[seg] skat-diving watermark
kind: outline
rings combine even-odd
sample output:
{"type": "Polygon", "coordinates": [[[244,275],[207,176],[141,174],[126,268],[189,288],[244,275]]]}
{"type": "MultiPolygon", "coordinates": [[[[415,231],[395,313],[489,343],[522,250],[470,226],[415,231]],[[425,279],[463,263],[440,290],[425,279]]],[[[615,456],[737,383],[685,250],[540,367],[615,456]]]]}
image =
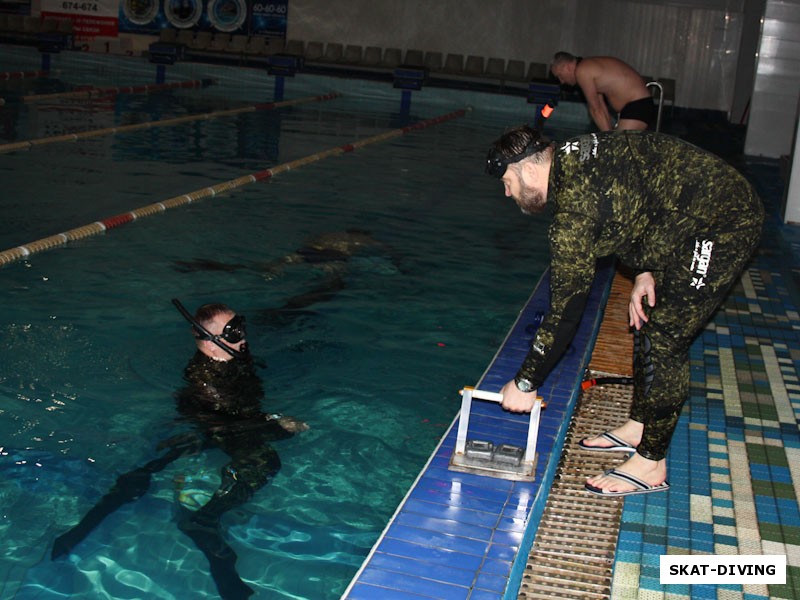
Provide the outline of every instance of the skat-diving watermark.
{"type": "Polygon", "coordinates": [[[787,555],[660,555],[660,584],[769,584],[778,585],[786,583],[787,555]]]}

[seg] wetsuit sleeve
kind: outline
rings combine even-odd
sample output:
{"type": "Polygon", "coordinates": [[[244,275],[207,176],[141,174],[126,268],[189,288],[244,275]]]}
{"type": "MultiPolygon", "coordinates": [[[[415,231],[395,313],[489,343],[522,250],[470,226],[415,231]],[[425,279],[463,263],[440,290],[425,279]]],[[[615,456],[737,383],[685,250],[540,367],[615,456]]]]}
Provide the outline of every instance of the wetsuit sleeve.
{"type": "Polygon", "coordinates": [[[597,221],[580,213],[561,212],[555,215],[550,231],[551,259],[551,307],[531,344],[530,349],[516,377],[530,380],[535,388],[539,388],[550,371],[555,365],[569,345],[578,327],[594,277],[596,266],[594,247],[598,232],[597,221]]]}

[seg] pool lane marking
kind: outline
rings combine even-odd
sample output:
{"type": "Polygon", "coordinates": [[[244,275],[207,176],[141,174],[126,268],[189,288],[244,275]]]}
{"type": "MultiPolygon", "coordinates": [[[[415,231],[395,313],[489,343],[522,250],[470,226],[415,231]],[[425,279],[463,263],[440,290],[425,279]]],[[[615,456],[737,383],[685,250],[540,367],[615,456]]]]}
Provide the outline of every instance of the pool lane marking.
{"type": "Polygon", "coordinates": [[[16,71],[0,72],[0,80],[20,79],[33,78],[47,77],[52,73],[49,71],[39,70],[37,71],[16,71]]]}
{"type": "Polygon", "coordinates": [[[91,98],[122,93],[144,94],[156,91],[160,91],[172,89],[191,89],[205,87],[216,83],[214,79],[208,78],[203,79],[159,84],[145,84],[133,86],[123,86],[103,88],[90,87],[66,92],[61,92],[50,94],[39,94],[22,96],[23,102],[35,102],[43,100],[50,100],[60,98],[91,98]]]}
{"type": "Polygon", "coordinates": [[[28,150],[34,147],[54,143],[71,142],[94,137],[98,137],[143,129],[177,125],[199,120],[208,120],[264,110],[269,110],[306,103],[326,101],[342,96],[338,93],[331,93],[327,94],[277,102],[261,103],[245,107],[216,111],[193,115],[188,115],[155,121],[149,121],[135,124],[112,127],[77,133],[73,133],[4,144],[0,144],[0,153],[4,153],[22,150],[28,150]]]}
{"type": "Polygon", "coordinates": [[[371,144],[381,142],[457,118],[465,115],[468,109],[460,109],[455,111],[416,123],[405,127],[392,130],[278,165],[274,167],[226,181],[215,185],[148,205],[114,216],[0,252],[0,266],[6,265],[34,254],[102,233],[141,218],[164,212],[169,209],[181,206],[253,183],[270,179],[276,175],[329,157],[348,153],[371,144]]]}

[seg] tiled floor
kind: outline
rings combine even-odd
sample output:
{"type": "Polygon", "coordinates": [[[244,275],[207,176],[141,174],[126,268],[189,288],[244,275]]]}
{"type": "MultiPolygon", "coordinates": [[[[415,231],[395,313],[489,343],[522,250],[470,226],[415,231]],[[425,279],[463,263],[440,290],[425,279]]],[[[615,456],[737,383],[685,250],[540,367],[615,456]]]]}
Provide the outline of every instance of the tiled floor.
{"type": "Polygon", "coordinates": [[[776,216],[783,193],[777,163],[747,162],[745,170],[758,189],[770,212],[760,250],[742,280],[691,350],[692,387],[690,399],[683,413],[667,459],[672,489],[666,494],[627,498],[624,507],[611,597],[660,599],[707,598],[759,600],[769,598],[800,598],[800,437],[797,424],[800,413],[800,317],[797,310],[800,293],[797,286],[798,228],[781,224],[776,216]],[[751,554],[783,554],[788,556],[787,584],[782,586],[748,585],[660,586],[658,568],[659,555],[668,553],[751,554]]]}
{"type": "MultiPolygon", "coordinates": [[[[800,317],[796,308],[800,295],[800,231],[782,224],[777,216],[784,191],[777,161],[736,161],[758,188],[769,210],[763,242],[751,265],[722,308],[691,348],[692,387],[668,456],[670,492],[626,498],[622,515],[610,598],[617,599],[735,599],[800,598],[800,433],[797,426],[800,413],[800,317]],[[788,556],[787,585],[660,585],[659,558],[662,554],[783,554],[788,556]]],[[[448,598],[485,599],[513,598],[519,578],[517,552],[528,552],[537,525],[563,434],[560,424],[544,422],[551,416],[562,423],[574,400],[573,388],[580,367],[570,373],[555,373],[542,393],[559,399],[543,415],[541,447],[552,448],[540,456],[534,485],[453,473],[445,468],[453,447],[454,431],[450,432],[345,597],[350,598],[448,598]]],[[[482,388],[497,389],[519,361],[507,352],[519,353],[526,323],[540,306],[535,295],[485,376],[482,388]]],[[[478,412],[492,425],[519,436],[520,422],[500,422],[490,408],[478,412]]],[[[591,340],[597,329],[590,326],[581,344],[591,340]]],[[[587,358],[581,350],[575,364],[587,358]]]]}

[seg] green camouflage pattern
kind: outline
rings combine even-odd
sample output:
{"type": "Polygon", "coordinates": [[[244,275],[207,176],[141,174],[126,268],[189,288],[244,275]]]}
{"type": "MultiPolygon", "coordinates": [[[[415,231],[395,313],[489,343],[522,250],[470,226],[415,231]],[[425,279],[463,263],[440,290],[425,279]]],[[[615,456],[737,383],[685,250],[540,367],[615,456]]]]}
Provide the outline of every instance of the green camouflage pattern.
{"type": "Polygon", "coordinates": [[[689,394],[688,350],[691,342],[720,304],[757,246],[764,217],[762,202],[744,177],[723,160],[679,139],[654,132],[598,132],[569,140],[556,147],[549,179],[548,202],[554,215],[549,232],[551,252],[551,307],[517,376],[540,384],[555,361],[550,350],[577,326],[575,314],[581,312],[593,281],[597,259],[615,254],[623,264],[638,272],[651,271],[656,281],[656,306],[648,312],[649,322],[644,326],[634,362],[635,397],[631,417],[645,424],[645,434],[638,453],[656,460],[664,456],[682,406],[689,394]]]}

